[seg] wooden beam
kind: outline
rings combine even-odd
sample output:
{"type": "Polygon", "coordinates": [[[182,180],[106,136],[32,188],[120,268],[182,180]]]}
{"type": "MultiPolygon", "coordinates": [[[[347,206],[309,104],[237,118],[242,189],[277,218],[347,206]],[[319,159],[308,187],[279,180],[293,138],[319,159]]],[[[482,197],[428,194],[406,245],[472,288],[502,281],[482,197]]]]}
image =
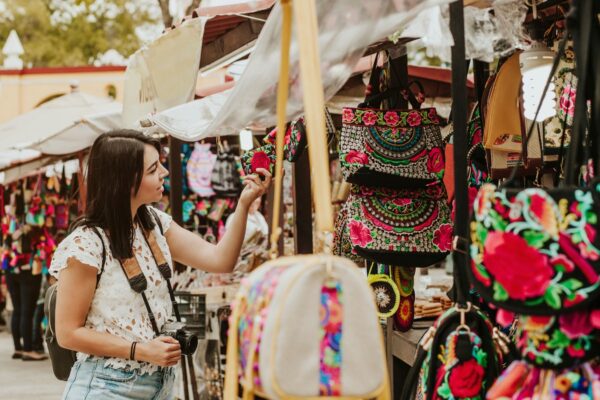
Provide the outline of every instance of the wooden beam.
{"type": "MultiPolygon", "coordinates": [[[[200,67],[201,68],[225,57],[240,48],[256,39],[265,23],[252,19],[247,19],[231,30],[225,33],[215,40],[209,43],[203,45],[201,54],[200,67]]],[[[261,19],[267,19],[270,10],[254,13],[248,15],[261,19]]]]}

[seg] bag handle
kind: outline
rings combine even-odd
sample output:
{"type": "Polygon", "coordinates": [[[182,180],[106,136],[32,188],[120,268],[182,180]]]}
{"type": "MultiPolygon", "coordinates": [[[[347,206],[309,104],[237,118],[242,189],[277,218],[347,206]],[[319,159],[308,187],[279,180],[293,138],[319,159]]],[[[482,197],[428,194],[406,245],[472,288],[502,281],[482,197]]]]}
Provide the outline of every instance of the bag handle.
{"type": "Polygon", "coordinates": [[[364,102],[359,105],[359,107],[369,107],[378,108],[380,105],[382,100],[389,98],[393,91],[399,90],[401,94],[411,105],[416,110],[420,109],[422,101],[419,100],[410,89],[412,85],[416,85],[420,92],[420,93],[424,93],[424,89],[421,83],[415,80],[408,83],[408,85],[404,85],[400,79],[400,75],[396,68],[393,68],[390,62],[390,71],[396,78],[398,85],[393,87],[389,87],[381,93],[379,89],[379,76],[378,71],[381,69],[377,66],[380,52],[377,52],[375,58],[371,71],[371,75],[369,81],[369,86],[370,90],[366,93],[364,102]]]}
{"type": "Polygon", "coordinates": [[[333,212],[331,202],[331,195],[327,140],[325,125],[325,117],[323,111],[325,106],[318,48],[318,39],[315,0],[309,0],[297,1],[293,3],[300,54],[299,61],[306,124],[309,156],[313,186],[312,192],[315,209],[315,218],[318,240],[326,252],[330,252],[333,229],[333,212]]]}
{"type": "MultiPolygon", "coordinates": [[[[585,132],[587,124],[587,95],[586,91],[590,89],[587,86],[589,67],[592,24],[594,12],[593,11],[594,5],[592,1],[584,0],[573,3],[573,8],[569,14],[568,22],[568,26],[573,32],[575,50],[578,92],[576,96],[571,143],[567,157],[567,169],[565,173],[565,182],[568,184],[575,184],[579,170],[576,166],[580,165],[583,142],[585,132]]],[[[598,105],[592,103],[592,115],[597,114],[594,110],[598,105]]],[[[592,139],[596,144],[599,141],[592,139]]],[[[594,137],[593,133],[590,137],[594,137]]]]}
{"type": "Polygon", "coordinates": [[[282,14],[283,19],[282,24],[281,49],[280,70],[277,94],[277,123],[275,140],[276,152],[276,159],[274,171],[275,176],[272,223],[270,241],[271,241],[270,254],[272,259],[276,258],[278,254],[278,242],[282,231],[279,220],[281,207],[282,188],[283,180],[283,167],[284,137],[286,130],[286,110],[289,91],[289,59],[291,39],[292,11],[290,0],[281,0],[282,14]]]}

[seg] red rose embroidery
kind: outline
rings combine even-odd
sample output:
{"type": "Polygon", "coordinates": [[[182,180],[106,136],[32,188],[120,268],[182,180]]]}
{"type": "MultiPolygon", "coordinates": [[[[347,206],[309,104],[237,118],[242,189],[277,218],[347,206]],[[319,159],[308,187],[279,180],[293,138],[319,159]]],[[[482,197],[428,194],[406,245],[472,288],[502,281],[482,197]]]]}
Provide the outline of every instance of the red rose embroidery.
{"type": "Polygon", "coordinates": [[[554,269],[559,268],[562,266],[562,270],[566,271],[567,272],[572,272],[574,269],[574,264],[564,255],[560,254],[550,259],[550,263],[554,269]]]}
{"type": "Polygon", "coordinates": [[[363,114],[362,119],[364,124],[368,126],[373,125],[377,122],[377,116],[375,112],[371,111],[367,111],[363,114]]]}
{"type": "Polygon", "coordinates": [[[553,274],[553,270],[546,256],[527,244],[525,240],[516,234],[507,232],[490,232],[487,236],[484,247],[483,263],[489,271],[504,288],[512,299],[522,300],[543,295],[548,287],[553,274]]]}
{"type": "Polygon", "coordinates": [[[257,171],[257,169],[262,168],[268,170],[270,169],[271,161],[269,157],[266,152],[262,151],[256,151],[253,155],[250,162],[251,168],[251,172],[253,173],[257,171]]]}
{"type": "Polygon", "coordinates": [[[373,241],[371,234],[368,228],[362,223],[358,221],[354,220],[349,223],[350,234],[351,240],[353,245],[357,246],[364,247],[373,241]]]}
{"type": "Polygon", "coordinates": [[[350,123],[352,122],[354,118],[354,114],[353,110],[348,108],[344,108],[343,110],[342,117],[342,122],[345,123],[350,123]]]}
{"type": "Polygon", "coordinates": [[[576,90],[571,84],[567,84],[564,89],[559,102],[560,110],[563,116],[566,114],[570,117],[572,117],[574,113],[575,105],[576,94],[576,90]]]}
{"type": "Polygon", "coordinates": [[[362,152],[360,152],[356,150],[352,150],[345,156],[345,161],[350,164],[357,164],[366,165],[368,162],[368,155],[362,152]]]}
{"type": "Polygon", "coordinates": [[[442,150],[438,147],[433,147],[429,153],[428,157],[427,166],[428,172],[436,174],[443,170],[445,165],[442,150]]]}
{"type": "Polygon", "coordinates": [[[457,365],[451,369],[448,381],[450,389],[454,398],[472,398],[480,395],[485,372],[483,367],[477,363],[476,359],[471,359],[457,365]]]}
{"type": "Polygon", "coordinates": [[[561,331],[570,339],[575,339],[590,334],[593,329],[590,319],[590,313],[587,311],[577,311],[573,312],[570,312],[559,316],[559,322],[561,331]]]}
{"type": "Polygon", "coordinates": [[[505,327],[511,325],[514,320],[515,316],[515,314],[506,310],[502,309],[499,309],[496,315],[496,321],[500,326],[505,327]]]}
{"type": "Polygon", "coordinates": [[[437,115],[436,110],[433,108],[431,108],[428,112],[428,116],[429,120],[433,123],[439,123],[439,119],[437,115]]]}
{"type": "Polygon", "coordinates": [[[596,329],[600,329],[600,310],[592,310],[590,314],[590,322],[592,326],[596,329]]]}
{"type": "Polygon", "coordinates": [[[274,130],[270,131],[264,139],[264,142],[272,144],[275,144],[276,138],[276,133],[277,129],[272,129],[274,130]]]}
{"type": "Polygon", "coordinates": [[[409,198],[394,198],[392,201],[393,204],[402,207],[411,204],[413,200],[409,198]]]}
{"type": "Polygon", "coordinates": [[[385,121],[388,125],[393,126],[397,125],[399,121],[399,117],[397,113],[392,111],[389,111],[385,113],[384,118],[385,121]]]}
{"type": "Polygon", "coordinates": [[[433,243],[442,251],[447,251],[451,250],[452,244],[453,226],[450,224],[442,224],[434,233],[433,243]]]}
{"type": "Polygon", "coordinates": [[[408,125],[412,127],[420,125],[422,120],[421,115],[416,111],[411,111],[407,117],[407,121],[408,125]]]}
{"type": "Polygon", "coordinates": [[[571,345],[567,348],[567,352],[569,355],[570,356],[574,358],[581,358],[585,356],[585,352],[583,348],[576,348],[572,345],[571,345]]]}

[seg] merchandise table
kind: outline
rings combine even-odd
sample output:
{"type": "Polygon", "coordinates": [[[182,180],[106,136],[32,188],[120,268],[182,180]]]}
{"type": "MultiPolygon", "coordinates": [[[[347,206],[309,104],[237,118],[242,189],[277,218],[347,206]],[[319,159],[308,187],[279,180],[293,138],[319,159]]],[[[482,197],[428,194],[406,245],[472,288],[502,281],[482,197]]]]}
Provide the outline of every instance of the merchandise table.
{"type": "Polygon", "coordinates": [[[433,324],[435,320],[418,320],[414,322],[413,329],[406,332],[401,332],[393,330],[393,319],[389,318],[385,328],[385,339],[388,365],[388,369],[390,377],[390,385],[393,396],[392,399],[396,399],[400,397],[408,372],[414,361],[418,344],[426,332],[433,324]]]}

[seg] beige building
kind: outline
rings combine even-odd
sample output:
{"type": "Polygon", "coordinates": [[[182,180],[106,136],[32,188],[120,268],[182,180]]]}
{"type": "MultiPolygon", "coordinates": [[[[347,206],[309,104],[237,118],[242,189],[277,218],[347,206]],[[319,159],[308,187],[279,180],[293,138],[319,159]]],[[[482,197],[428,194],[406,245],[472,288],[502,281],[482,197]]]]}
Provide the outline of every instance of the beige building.
{"type": "Polygon", "coordinates": [[[125,66],[84,66],[82,67],[34,68],[12,69],[0,69],[0,124],[25,112],[29,111],[47,101],[69,92],[71,85],[77,85],[82,92],[100,97],[107,96],[113,97],[118,101],[122,101],[125,66]]]}

